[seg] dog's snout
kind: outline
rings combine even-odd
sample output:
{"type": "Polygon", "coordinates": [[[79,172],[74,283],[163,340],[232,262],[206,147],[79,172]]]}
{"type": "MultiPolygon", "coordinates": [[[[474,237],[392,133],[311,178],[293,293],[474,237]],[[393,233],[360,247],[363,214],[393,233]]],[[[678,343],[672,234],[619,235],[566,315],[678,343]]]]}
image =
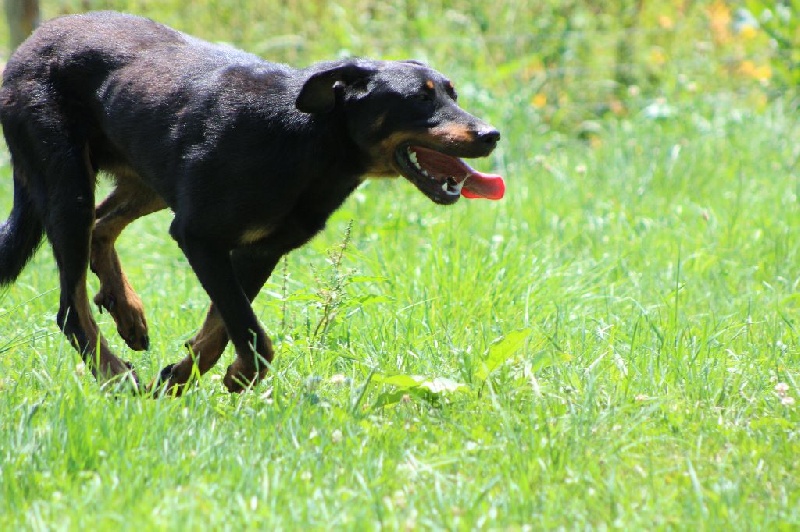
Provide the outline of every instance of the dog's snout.
{"type": "Polygon", "coordinates": [[[500,138],[500,132],[493,128],[487,128],[477,132],[477,139],[482,142],[488,145],[496,145],[500,138]]]}

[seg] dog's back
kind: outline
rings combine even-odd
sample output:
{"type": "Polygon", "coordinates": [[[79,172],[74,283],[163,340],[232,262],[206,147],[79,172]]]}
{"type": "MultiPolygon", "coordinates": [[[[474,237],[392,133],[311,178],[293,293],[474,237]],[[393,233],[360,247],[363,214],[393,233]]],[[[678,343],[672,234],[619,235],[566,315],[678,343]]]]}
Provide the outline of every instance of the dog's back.
{"type": "Polygon", "coordinates": [[[0,101],[3,113],[8,115],[13,103],[32,104],[48,87],[53,96],[73,99],[84,105],[96,104],[109,96],[106,92],[126,86],[143,93],[151,90],[154,99],[166,96],[170,90],[202,89],[210,73],[219,70],[230,70],[238,67],[252,71],[264,71],[273,75],[285,74],[291,70],[283,65],[269,63],[256,56],[229,46],[209,43],[142,17],[112,12],[94,12],[86,14],[56,18],[42,25],[10,58],[3,73],[3,87],[0,91],[0,101]]]}
{"type": "Polygon", "coordinates": [[[89,14],[56,18],[45,23],[27,40],[17,50],[10,59],[3,74],[3,87],[4,103],[12,95],[22,96],[20,85],[37,80],[42,81],[46,79],[77,82],[85,86],[112,70],[122,66],[139,52],[156,47],[180,45],[184,37],[181,33],[141,17],[110,12],[95,12],[89,14]]]}
{"type": "MultiPolygon", "coordinates": [[[[6,68],[0,96],[0,116],[12,153],[24,154],[32,149],[28,139],[31,122],[57,121],[75,126],[68,134],[76,148],[88,145],[88,156],[94,169],[104,169],[113,174],[136,175],[155,189],[172,207],[177,199],[173,181],[160,179],[165,174],[175,176],[187,172],[186,166],[211,156],[202,146],[213,140],[208,136],[245,125],[247,116],[258,115],[262,139],[273,124],[278,137],[290,134],[286,114],[301,115],[294,108],[294,99],[285,98],[287,81],[295,71],[286,66],[267,62],[255,56],[228,46],[211,44],[141,17],[109,12],[98,12],[84,15],[59,18],[46,23],[13,55],[6,68]],[[271,120],[265,120],[265,114],[271,114],[271,120]]],[[[30,153],[28,157],[18,157],[24,173],[30,175],[42,173],[44,169],[24,168],[26,161],[40,158],[41,154],[30,153]]],[[[243,152],[253,153],[253,145],[241,147],[243,152]]]]}

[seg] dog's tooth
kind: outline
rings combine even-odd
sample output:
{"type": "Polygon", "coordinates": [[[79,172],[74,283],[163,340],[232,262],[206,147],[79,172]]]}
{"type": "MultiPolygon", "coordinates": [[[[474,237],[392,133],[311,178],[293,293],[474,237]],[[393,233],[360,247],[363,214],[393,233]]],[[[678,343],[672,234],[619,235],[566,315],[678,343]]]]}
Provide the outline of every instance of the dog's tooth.
{"type": "Polygon", "coordinates": [[[417,153],[409,150],[409,154],[408,155],[411,162],[418,166],[418,158],[417,153]]]}
{"type": "Polygon", "coordinates": [[[449,195],[455,196],[460,195],[465,181],[458,182],[452,177],[448,177],[443,184],[442,189],[449,195]]]}

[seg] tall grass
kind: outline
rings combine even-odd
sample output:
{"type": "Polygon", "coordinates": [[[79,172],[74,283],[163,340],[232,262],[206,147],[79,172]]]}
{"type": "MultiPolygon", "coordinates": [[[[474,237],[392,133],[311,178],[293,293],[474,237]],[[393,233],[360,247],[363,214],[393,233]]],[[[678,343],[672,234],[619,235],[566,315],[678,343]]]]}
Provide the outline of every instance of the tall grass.
{"type": "MultiPolygon", "coordinates": [[[[331,220],[326,231],[280,266],[254,305],[279,354],[268,380],[246,395],[228,396],[219,382],[224,363],[180,400],[149,401],[99,390],[54,324],[58,277],[46,246],[0,303],[0,528],[241,529],[501,528],[752,529],[794,528],[800,524],[798,480],[798,272],[798,126],[795,94],[759,69],[773,60],[763,33],[744,34],[718,22],[734,12],[725,3],[645,3],[639,11],[593,2],[291,2],[280,4],[227,0],[199,2],[87,2],[142,13],[208,38],[230,41],[273,59],[300,64],[344,54],[426,58],[455,80],[464,106],[495,124],[504,135],[496,154],[478,165],[505,174],[509,192],[503,202],[463,201],[451,208],[437,208],[402,180],[367,182],[331,220]]],[[[208,300],[166,232],[170,215],[161,213],[135,223],[119,240],[121,261],[148,308],[152,348],[144,354],[127,351],[106,314],[97,316],[114,349],[132,361],[146,378],[183,355],[182,344],[201,322],[208,300]]],[[[0,211],[11,208],[10,170],[5,156],[0,183],[0,211]]],[[[48,15],[85,4],[62,1],[43,5],[48,15]]]]}

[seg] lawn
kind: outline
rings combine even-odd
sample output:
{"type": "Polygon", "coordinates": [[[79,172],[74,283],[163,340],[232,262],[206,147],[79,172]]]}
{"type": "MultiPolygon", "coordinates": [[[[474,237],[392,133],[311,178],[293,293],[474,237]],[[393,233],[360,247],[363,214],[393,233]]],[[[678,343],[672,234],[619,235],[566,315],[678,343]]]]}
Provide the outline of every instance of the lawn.
{"type": "MultiPolygon", "coordinates": [[[[426,60],[454,79],[463,106],[496,126],[504,137],[495,153],[475,166],[505,175],[508,193],[503,201],[463,200],[451,208],[437,207],[403,180],[367,182],[336,212],[323,233],[280,265],[255,302],[256,311],[275,342],[277,355],[271,376],[247,394],[229,396],[220,381],[233,352],[183,398],[151,400],[99,388],[55,325],[59,278],[47,244],[14,284],[0,293],[0,529],[557,529],[794,529],[800,527],[800,281],[800,114],[784,56],[770,44],[770,27],[738,26],[734,2],[655,2],[637,10],[634,2],[546,1],[431,1],[258,2],[254,0],[43,1],[44,18],[88,6],[143,13],[209,39],[224,40],[269,58],[299,65],[349,54],[426,60]]],[[[111,345],[147,379],[183,356],[183,345],[201,323],[209,301],[167,231],[171,217],[166,211],[136,222],[122,235],[117,250],[147,309],[152,348],[143,353],[127,350],[107,313],[96,315],[111,345]]],[[[0,152],[0,218],[11,210],[11,172],[7,151],[0,152]]]]}

